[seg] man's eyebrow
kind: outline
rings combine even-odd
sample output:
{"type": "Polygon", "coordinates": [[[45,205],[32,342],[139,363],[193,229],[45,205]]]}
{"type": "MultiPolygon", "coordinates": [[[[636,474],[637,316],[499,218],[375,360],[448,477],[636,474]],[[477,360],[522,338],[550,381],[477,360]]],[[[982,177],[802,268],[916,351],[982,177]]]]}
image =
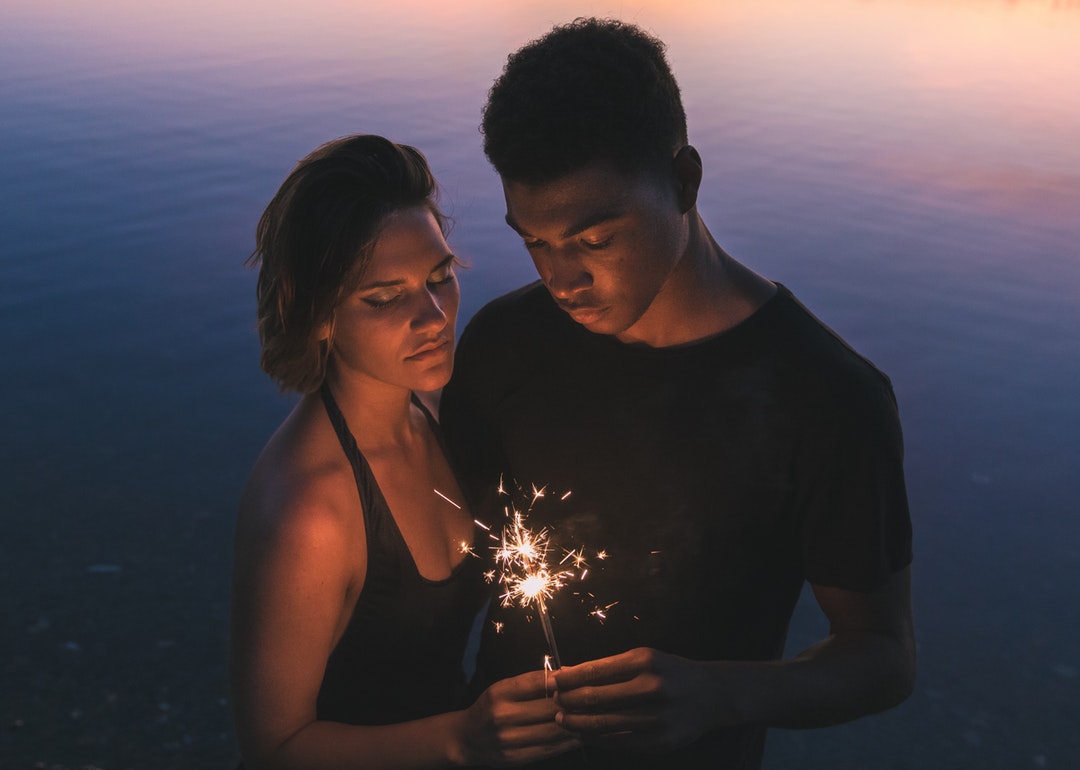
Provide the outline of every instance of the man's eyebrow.
{"type": "Polygon", "coordinates": [[[505,223],[521,236],[525,237],[528,235],[517,223],[509,212],[507,212],[504,217],[505,223]]]}
{"type": "MultiPolygon", "coordinates": [[[[356,291],[365,291],[378,288],[384,288],[402,285],[406,282],[404,278],[371,282],[360,285],[356,291]]],[[[455,260],[457,255],[450,253],[443,258],[430,272],[436,272],[455,260]]]]}
{"type": "MultiPolygon", "coordinates": [[[[572,224],[560,234],[560,238],[565,239],[570,238],[600,224],[620,218],[623,214],[622,209],[608,209],[595,212],[572,224]]],[[[514,219],[508,212],[504,217],[507,224],[521,236],[526,237],[530,236],[514,219]]]]}
{"type": "Polygon", "coordinates": [[[568,227],[561,235],[562,239],[570,238],[596,226],[612,220],[617,219],[623,215],[622,209],[607,209],[591,213],[591,214],[568,227]]]}

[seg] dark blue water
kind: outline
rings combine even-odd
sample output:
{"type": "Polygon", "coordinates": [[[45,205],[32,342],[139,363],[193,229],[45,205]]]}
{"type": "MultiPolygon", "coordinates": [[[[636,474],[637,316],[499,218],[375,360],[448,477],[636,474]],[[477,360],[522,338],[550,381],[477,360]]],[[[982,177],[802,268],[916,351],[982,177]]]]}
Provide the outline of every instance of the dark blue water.
{"type": "MultiPolygon", "coordinates": [[[[827,731],[771,733],[768,768],[1070,768],[1080,766],[1080,555],[1080,3],[1058,1],[505,3],[400,1],[382,10],[326,0],[284,9],[258,2],[162,4],[11,1],[0,12],[0,453],[0,763],[3,767],[226,768],[234,760],[224,656],[232,517],[250,462],[291,404],[260,372],[253,323],[254,274],[242,267],[259,213],[295,160],[326,139],[354,132],[378,132],[425,149],[444,188],[444,205],[457,221],[451,242],[474,266],[463,278],[463,316],[534,275],[523,249],[502,221],[502,191],[482,156],[476,124],[486,90],[509,50],[580,12],[622,15],[666,38],[707,172],[699,207],[720,243],[752,268],[785,284],[893,378],[905,423],[909,488],[916,531],[915,597],[921,668],[916,694],[895,711],[827,731]]],[[[811,604],[800,606],[789,645],[793,652],[825,632],[811,604]]]]}

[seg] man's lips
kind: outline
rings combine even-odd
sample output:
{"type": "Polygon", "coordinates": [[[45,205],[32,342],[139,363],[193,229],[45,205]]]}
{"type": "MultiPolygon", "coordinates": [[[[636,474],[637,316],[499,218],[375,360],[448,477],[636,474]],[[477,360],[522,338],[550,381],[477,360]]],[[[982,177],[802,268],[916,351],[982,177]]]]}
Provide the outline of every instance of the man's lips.
{"type": "Polygon", "coordinates": [[[580,305],[560,304],[561,309],[565,311],[576,322],[580,324],[587,324],[595,322],[605,313],[607,309],[602,307],[591,305],[580,305]]]}

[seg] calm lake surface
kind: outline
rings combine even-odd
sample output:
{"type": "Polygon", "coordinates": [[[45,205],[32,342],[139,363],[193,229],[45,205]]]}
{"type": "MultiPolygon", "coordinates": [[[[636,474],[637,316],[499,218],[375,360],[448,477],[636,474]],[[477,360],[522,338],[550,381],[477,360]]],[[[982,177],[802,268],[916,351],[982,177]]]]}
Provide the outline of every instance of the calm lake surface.
{"type": "MultiPolygon", "coordinates": [[[[230,768],[235,761],[224,656],[233,515],[248,468],[290,404],[260,371],[254,324],[254,274],[243,267],[258,216],[294,162],[324,140],[356,132],[381,133],[425,150],[444,188],[444,206],[458,221],[450,242],[474,267],[463,275],[463,319],[489,299],[535,277],[523,247],[502,221],[502,190],[483,156],[476,124],[487,89],[511,49],[581,14],[612,15],[639,23],[666,40],[706,171],[699,208],[721,245],[750,267],[784,284],[893,379],[904,424],[916,553],[914,576],[921,674],[914,694],[901,708],[831,730],[770,733],[767,769],[1080,768],[1080,104],[1080,2],[1023,0],[510,2],[177,2],[6,0],[0,12],[0,421],[0,766],[7,768],[230,768]]],[[[795,652],[825,632],[812,604],[802,604],[788,644],[795,652]]]]}

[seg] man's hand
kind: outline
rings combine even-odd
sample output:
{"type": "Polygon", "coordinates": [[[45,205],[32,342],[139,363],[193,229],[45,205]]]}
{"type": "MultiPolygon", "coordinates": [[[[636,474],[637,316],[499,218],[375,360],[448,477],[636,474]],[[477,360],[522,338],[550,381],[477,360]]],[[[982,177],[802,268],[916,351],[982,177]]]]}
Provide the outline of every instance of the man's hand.
{"type": "Polygon", "coordinates": [[[894,573],[884,585],[868,593],[814,585],[815,597],[830,622],[830,636],[790,659],[761,661],[694,661],[645,647],[555,671],[557,723],[586,742],[619,749],[667,751],[687,744],[716,727],[753,722],[796,729],[832,725],[895,706],[911,692],[915,674],[915,647],[910,601],[910,567],[894,573]]]}
{"type": "Polygon", "coordinates": [[[739,721],[734,702],[724,706],[716,701],[716,680],[723,670],[722,664],[704,664],[648,648],[637,648],[618,655],[560,669],[555,674],[559,712],[555,720],[567,730],[579,734],[586,743],[610,748],[667,751],[686,745],[719,724],[739,721]]]}

